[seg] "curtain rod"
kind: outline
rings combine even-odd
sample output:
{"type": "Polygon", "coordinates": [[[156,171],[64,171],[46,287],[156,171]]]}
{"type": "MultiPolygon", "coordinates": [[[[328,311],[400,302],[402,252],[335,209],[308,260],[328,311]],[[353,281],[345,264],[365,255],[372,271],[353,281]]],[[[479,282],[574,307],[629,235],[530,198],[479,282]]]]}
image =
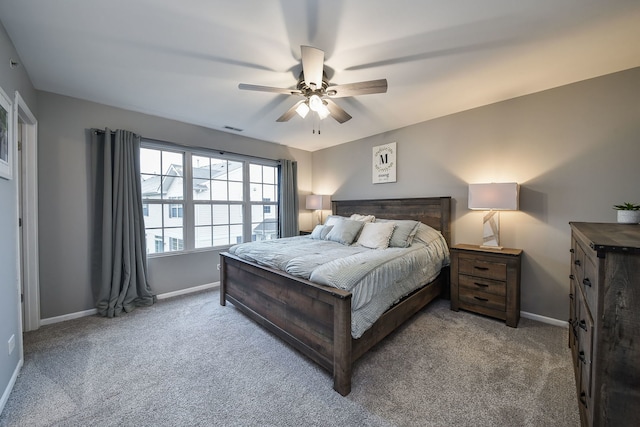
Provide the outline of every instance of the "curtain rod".
{"type": "MultiPolygon", "coordinates": [[[[279,163],[282,162],[278,159],[272,159],[255,156],[251,155],[232,152],[213,148],[180,144],[179,143],[171,142],[140,136],[142,140],[153,142],[165,145],[169,145],[174,146],[178,148],[186,148],[207,151],[211,151],[219,153],[221,155],[226,155],[242,157],[247,158],[252,158],[262,160],[267,160],[279,163]]],[[[95,128],[90,129],[96,134],[103,134],[106,132],[104,130],[95,128]]]]}

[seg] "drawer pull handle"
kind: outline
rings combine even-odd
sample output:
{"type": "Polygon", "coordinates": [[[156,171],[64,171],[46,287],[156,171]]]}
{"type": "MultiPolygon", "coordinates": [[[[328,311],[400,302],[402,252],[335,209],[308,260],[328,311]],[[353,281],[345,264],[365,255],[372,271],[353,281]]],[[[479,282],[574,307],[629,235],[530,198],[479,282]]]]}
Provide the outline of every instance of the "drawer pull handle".
{"type": "Polygon", "coordinates": [[[488,299],[476,296],[474,296],[475,299],[480,301],[487,302],[488,300],[488,299]]]}
{"type": "Polygon", "coordinates": [[[587,406],[586,396],[585,392],[581,392],[579,400],[583,404],[586,409],[587,406]]]}
{"type": "Polygon", "coordinates": [[[481,283],[475,282],[474,283],[474,284],[480,287],[488,287],[489,285],[481,283]]]}
{"type": "Polygon", "coordinates": [[[585,320],[580,320],[578,324],[579,327],[585,331],[587,331],[587,327],[586,322],[585,320]]]}
{"type": "Polygon", "coordinates": [[[581,264],[580,260],[575,260],[574,263],[576,266],[580,266],[581,264]]]}
{"type": "Polygon", "coordinates": [[[572,247],[570,250],[570,253],[575,253],[575,251],[572,247]]]}
{"type": "Polygon", "coordinates": [[[475,269],[483,271],[489,270],[489,268],[487,267],[474,266],[475,269]]]}
{"type": "Polygon", "coordinates": [[[589,278],[584,278],[582,282],[583,284],[583,285],[591,287],[592,286],[589,278]]]}
{"type": "Polygon", "coordinates": [[[571,293],[570,292],[569,297],[572,301],[574,299],[574,295],[575,294],[571,293]]]}
{"type": "Polygon", "coordinates": [[[570,274],[569,277],[571,280],[575,280],[575,276],[572,274],[570,274]]]}

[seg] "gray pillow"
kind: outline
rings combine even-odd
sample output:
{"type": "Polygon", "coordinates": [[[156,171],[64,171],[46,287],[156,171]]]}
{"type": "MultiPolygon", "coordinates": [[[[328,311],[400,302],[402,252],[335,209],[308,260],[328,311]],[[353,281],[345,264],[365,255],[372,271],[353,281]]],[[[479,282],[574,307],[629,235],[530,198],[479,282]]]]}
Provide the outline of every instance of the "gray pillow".
{"type": "Polygon", "coordinates": [[[347,245],[351,245],[358,235],[364,224],[364,222],[345,219],[341,219],[333,223],[333,227],[326,237],[326,239],[347,245]]]}
{"type": "Polygon", "coordinates": [[[397,225],[394,230],[389,243],[389,247],[405,248],[410,246],[416,233],[420,223],[418,221],[410,220],[398,220],[376,219],[376,222],[393,222],[397,225]]]}
{"type": "Polygon", "coordinates": [[[320,224],[315,227],[310,236],[312,239],[325,240],[327,235],[331,230],[334,227],[330,225],[320,225],[320,224]]]}

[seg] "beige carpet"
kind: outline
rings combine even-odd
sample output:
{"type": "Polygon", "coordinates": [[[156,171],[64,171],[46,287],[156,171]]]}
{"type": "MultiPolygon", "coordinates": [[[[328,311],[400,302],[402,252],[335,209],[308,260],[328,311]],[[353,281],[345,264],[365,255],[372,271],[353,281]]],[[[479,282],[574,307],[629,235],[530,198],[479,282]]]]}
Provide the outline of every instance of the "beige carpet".
{"type": "Polygon", "coordinates": [[[119,318],[88,317],[48,326],[25,335],[25,364],[0,419],[0,426],[330,426],[579,426],[579,418],[566,330],[522,318],[517,329],[506,327],[503,322],[464,312],[450,312],[448,300],[435,301],[356,363],[351,394],[344,397],[333,391],[330,375],[238,312],[231,304],[221,308],[216,290],[161,301],[119,318]]]}

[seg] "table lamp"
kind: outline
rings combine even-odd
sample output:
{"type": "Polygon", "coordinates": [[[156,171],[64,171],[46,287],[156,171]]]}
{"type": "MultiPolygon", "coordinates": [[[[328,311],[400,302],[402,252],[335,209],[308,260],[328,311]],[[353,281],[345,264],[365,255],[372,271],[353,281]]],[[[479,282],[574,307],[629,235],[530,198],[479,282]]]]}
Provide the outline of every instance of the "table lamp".
{"type": "Polygon", "coordinates": [[[496,249],[501,249],[499,232],[500,227],[499,222],[499,210],[519,210],[519,185],[516,183],[483,183],[481,184],[469,184],[468,205],[469,209],[476,210],[486,210],[490,211],[483,217],[483,243],[480,247],[496,249]]]}
{"type": "Polygon", "coordinates": [[[330,209],[330,196],[326,195],[312,195],[306,195],[306,209],[310,210],[319,211],[319,224],[322,224],[322,210],[326,210],[330,209]]]}

